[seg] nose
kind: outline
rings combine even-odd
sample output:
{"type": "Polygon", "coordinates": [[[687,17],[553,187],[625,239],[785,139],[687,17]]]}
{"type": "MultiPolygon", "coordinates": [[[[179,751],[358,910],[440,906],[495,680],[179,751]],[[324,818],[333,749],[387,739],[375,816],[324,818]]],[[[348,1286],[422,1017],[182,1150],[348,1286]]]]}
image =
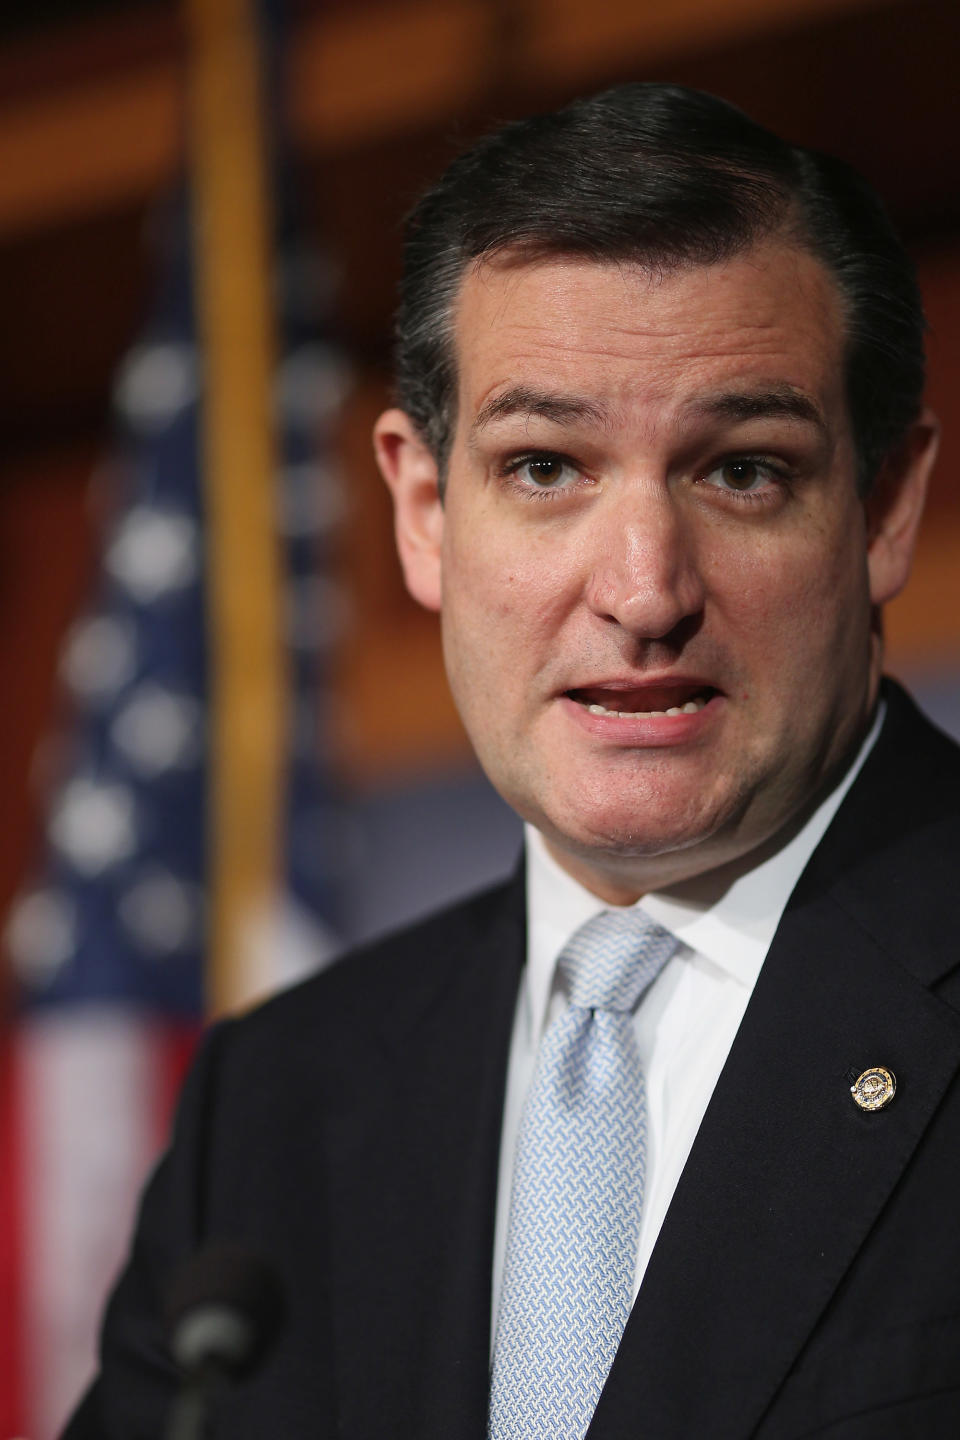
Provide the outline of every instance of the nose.
{"type": "Polygon", "coordinates": [[[643,492],[612,506],[595,533],[586,592],[587,603],[598,617],[619,626],[636,639],[663,640],[682,623],[703,611],[706,588],[689,523],[666,490],[654,494],[646,487],[643,492]]]}

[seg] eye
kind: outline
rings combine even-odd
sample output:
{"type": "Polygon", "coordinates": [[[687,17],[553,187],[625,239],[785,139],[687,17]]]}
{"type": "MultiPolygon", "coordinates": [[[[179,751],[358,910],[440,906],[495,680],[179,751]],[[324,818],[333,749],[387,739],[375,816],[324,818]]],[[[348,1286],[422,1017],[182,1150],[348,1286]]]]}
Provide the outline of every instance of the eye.
{"type": "Polygon", "coordinates": [[[769,461],[758,457],[735,456],[721,462],[703,476],[703,482],[720,489],[744,495],[758,494],[785,477],[781,470],[769,461]]]}
{"type": "Polygon", "coordinates": [[[582,475],[577,466],[562,456],[546,452],[539,452],[515,458],[505,468],[505,474],[523,489],[530,491],[550,491],[570,488],[582,475]]]}

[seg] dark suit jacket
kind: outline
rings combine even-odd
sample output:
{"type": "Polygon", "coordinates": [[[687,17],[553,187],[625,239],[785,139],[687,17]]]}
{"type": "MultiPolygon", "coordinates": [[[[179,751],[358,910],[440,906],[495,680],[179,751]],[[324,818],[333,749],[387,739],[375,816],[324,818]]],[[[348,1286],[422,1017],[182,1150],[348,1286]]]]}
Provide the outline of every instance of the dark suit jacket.
{"type": "MultiPolygon", "coordinates": [[[[960,906],[960,753],[892,689],[884,732],[792,896],[680,1182],[588,1436],[593,1440],[868,1440],[955,1440],[960,1433],[960,906]],[[888,1109],[866,1114],[852,1102],[850,1080],[876,1063],[894,1071],[899,1089],[888,1109]]],[[[223,1406],[217,1436],[257,1440],[484,1440],[487,1399],[491,1252],[504,1073],[524,940],[522,888],[517,882],[463,904],[369,950],[210,1035],[184,1093],[173,1147],[148,1189],[130,1261],[105,1319],[102,1374],[67,1430],[68,1440],[136,1440],[159,1436],[173,1380],[157,1316],[159,1292],[175,1262],[212,1236],[238,1238],[273,1258],[288,1291],[289,1324],[271,1359],[223,1406]]]]}

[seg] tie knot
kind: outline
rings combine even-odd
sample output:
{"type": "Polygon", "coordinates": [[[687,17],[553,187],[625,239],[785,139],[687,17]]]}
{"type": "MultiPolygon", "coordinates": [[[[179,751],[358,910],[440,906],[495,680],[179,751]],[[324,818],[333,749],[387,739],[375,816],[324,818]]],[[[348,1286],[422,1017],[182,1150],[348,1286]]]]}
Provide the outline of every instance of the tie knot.
{"type": "Polygon", "coordinates": [[[635,907],[600,912],[576,931],[560,955],[558,966],[568,985],[570,1004],[592,1010],[629,1011],[678,946],[675,937],[635,907]]]}

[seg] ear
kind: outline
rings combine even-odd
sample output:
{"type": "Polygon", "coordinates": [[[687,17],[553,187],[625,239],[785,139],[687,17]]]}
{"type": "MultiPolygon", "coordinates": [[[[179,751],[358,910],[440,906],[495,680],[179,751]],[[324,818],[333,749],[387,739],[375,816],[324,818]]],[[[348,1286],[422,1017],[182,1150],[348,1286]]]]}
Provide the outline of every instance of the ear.
{"type": "Polygon", "coordinates": [[[431,610],[439,611],[441,602],[441,547],[443,528],[443,510],[439,490],[438,469],[433,456],[407,414],[399,409],[390,409],[380,416],[374,428],[374,447],[379,467],[393,497],[397,548],[409,593],[422,605],[431,610]]]}
{"type": "Polygon", "coordinates": [[[924,507],[928,483],[939,445],[939,424],[933,413],[926,409],[911,428],[903,442],[887,456],[866,501],[868,551],[867,556],[871,601],[874,606],[881,606],[894,598],[903,588],[909,576],[917,534],[924,507]]]}

